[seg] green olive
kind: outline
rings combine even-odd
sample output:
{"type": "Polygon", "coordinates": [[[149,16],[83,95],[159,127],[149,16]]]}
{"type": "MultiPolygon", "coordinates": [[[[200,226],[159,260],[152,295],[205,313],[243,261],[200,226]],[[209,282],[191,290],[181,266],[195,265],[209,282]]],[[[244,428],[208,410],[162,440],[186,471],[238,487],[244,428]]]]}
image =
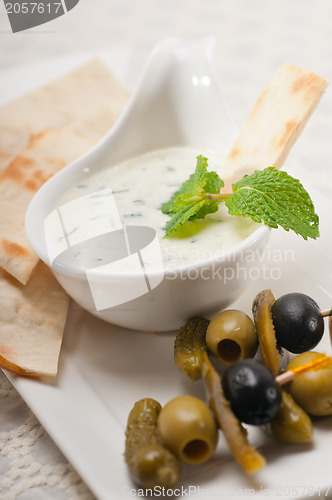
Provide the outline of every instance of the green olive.
{"type": "Polygon", "coordinates": [[[212,318],[207,329],[206,336],[206,342],[208,347],[211,352],[223,365],[227,366],[239,360],[246,358],[252,358],[256,353],[258,346],[258,341],[254,324],[248,315],[241,311],[235,310],[224,310],[212,318]]]}
{"type": "Polygon", "coordinates": [[[161,438],[165,446],[171,450],[182,462],[189,464],[199,464],[204,462],[211,457],[216,447],[218,439],[218,429],[213,415],[209,407],[201,400],[192,396],[187,395],[176,397],[167,403],[162,409],[158,418],[158,430],[161,438]]]}
{"type": "MultiPolygon", "coordinates": [[[[332,366],[319,368],[299,374],[289,383],[288,390],[293,397],[297,404],[312,416],[324,416],[332,414],[332,366]]],[[[299,354],[287,365],[287,370],[303,365],[321,357],[321,353],[310,351],[299,354]]]]}

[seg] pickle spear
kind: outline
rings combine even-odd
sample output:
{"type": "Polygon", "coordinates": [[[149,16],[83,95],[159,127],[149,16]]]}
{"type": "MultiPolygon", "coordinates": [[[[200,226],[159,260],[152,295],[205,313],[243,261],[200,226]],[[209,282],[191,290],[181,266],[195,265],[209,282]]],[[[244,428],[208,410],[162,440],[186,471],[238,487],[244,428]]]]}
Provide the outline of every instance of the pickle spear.
{"type": "Polygon", "coordinates": [[[280,409],[274,419],[270,423],[270,428],[273,435],[280,441],[295,444],[301,444],[310,442],[313,437],[313,427],[311,419],[305,411],[296,403],[291,395],[283,389],[281,393],[282,395],[282,401],[280,409]]]}
{"type": "Polygon", "coordinates": [[[175,339],[174,346],[174,359],[175,363],[183,374],[187,376],[193,382],[200,380],[202,377],[202,372],[203,356],[207,351],[206,340],[205,342],[206,331],[209,324],[209,320],[202,318],[195,318],[190,320],[181,327],[175,339]]]}
{"type": "Polygon", "coordinates": [[[211,407],[214,413],[218,423],[223,432],[229,447],[236,461],[248,475],[252,475],[266,465],[264,458],[248,441],[245,429],[233,413],[227,400],[224,395],[219,374],[215,370],[209,358],[205,340],[205,335],[209,320],[202,318],[196,318],[189,321],[181,327],[176,338],[174,346],[174,360],[179,369],[192,381],[203,380],[206,393],[211,407]]]}
{"type": "Polygon", "coordinates": [[[281,359],[281,355],[278,351],[274,328],[272,320],[271,308],[275,300],[271,290],[264,290],[255,297],[252,308],[253,315],[260,347],[265,364],[271,370],[276,377],[279,373],[279,366],[281,359]]]}

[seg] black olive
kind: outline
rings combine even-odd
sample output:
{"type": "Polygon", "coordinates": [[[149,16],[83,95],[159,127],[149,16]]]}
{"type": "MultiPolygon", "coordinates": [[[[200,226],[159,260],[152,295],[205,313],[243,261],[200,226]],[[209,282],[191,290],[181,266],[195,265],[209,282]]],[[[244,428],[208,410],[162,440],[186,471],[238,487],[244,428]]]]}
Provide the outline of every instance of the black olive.
{"type": "Polygon", "coordinates": [[[324,330],[324,321],[317,303],[310,297],[302,293],[290,293],[282,296],[275,301],[271,309],[273,322],[275,330],[277,342],[280,347],[283,347],[289,351],[296,354],[311,350],[318,344],[322,337],[324,330]]]}
{"type": "Polygon", "coordinates": [[[233,412],[240,421],[252,425],[261,425],[265,424],[275,417],[281,405],[281,392],[279,384],[277,383],[271,370],[257,362],[251,359],[246,359],[234,363],[226,369],[222,378],[222,384],[225,396],[229,401],[233,412]]]}

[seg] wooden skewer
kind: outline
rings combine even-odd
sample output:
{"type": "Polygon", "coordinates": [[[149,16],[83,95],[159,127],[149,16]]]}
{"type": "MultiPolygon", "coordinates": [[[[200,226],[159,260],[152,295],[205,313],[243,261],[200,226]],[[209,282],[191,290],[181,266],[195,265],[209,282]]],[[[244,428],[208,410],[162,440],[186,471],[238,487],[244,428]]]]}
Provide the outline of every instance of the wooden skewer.
{"type": "Polygon", "coordinates": [[[283,385],[291,381],[295,378],[295,373],[291,370],[287,370],[287,371],[279,375],[275,378],[276,382],[280,385],[283,385]]]}
{"type": "Polygon", "coordinates": [[[321,315],[324,317],[332,316],[332,308],[324,310],[321,311],[321,315]]]}
{"type": "Polygon", "coordinates": [[[294,368],[283,373],[277,376],[275,379],[278,384],[282,385],[289,382],[295,378],[298,374],[303,373],[307,371],[320,369],[332,364],[332,358],[322,354],[320,357],[304,365],[294,368]]]}

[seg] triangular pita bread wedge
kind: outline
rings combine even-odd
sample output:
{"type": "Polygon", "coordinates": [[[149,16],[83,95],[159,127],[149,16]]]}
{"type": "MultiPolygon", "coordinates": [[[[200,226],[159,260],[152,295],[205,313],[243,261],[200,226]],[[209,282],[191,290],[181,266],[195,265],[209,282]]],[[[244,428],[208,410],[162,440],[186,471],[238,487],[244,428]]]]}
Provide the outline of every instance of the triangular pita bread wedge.
{"type": "Polygon", "coordinates": [[[129,96],[128,91],[114,78],[103,64],[98,59],[94,59],[72,72],[0,108],[0,171],[8,165],[29,143],[35,135],[51,127],[60,127],[71,122],[83,119],[102,107],[109,105],[116,116],[121,112],[125,103],[129,96]]]}
{"type": "Polygon", "coordinates": [[[27,239],[24,224],[26,210],[34,194],[48,178],[92,147],[107,131],[115,121],[116,117],[110,108],[105,107],[84,121],[70,124],[61,128],[47,130],[38,134],[24,151],[14,159],[11,163],[0,175],[0,204],[2,215],[0,222],[0,266],[12,275],[22,283],[26,284],[38,260],[27,239]]]}
{"type": "Polygon", "coordinates": [[[73,121],[81,120],[93,113],[102,106],[111,106],[117,116],[122,111],[124,103],[129,96],[128,92],[98,59],[93,59],[71,73],[29,93],[4,106],[0,110],[0,131],[3,126],[26,129],[32,136],[50,127],[60,127],[73,121]]]}
{"type": "Polygon", "coordinates": [[[46,130],[36,135],[22,153],[17,156],[0,175],[0,206],[2,214],[0,221],[0,265],[22,283],[26,284],[38,260],[26,237],[24,223],[26,210],[34,194],[47,179],[66,165],[86,152],[107,132],[117,118],[117,112],[105,105],[91,116],[76,123],[72,123],[63,127],[46,130]]]}
{"type": "Polygon", "coordinates": [[[232,183],[255,170],[260,170],[270,166],[281,168],[291,148],[299,136],[323,94],[328,82],[319,76],[288,63],[283,63],[274,77],[265,88],[248,117],[226,159],[220,176],[225,180],[224,192],[229,191],[232,183]]]}
{"type": "Polygon", "coordinates": [[[0,172],[28,145],[30,140],[31,136],[27,131],[22,128],[16,127],[0,126],[0,172]]]}
{"type": "Polygon", "coordinates": [[[0,269],[0,367],[7,370],[26,375],[43,375],[56,376],[58,361],[66,319],[69,299],[47,266],[40,261],[32,277],[26,286],[19,284],[14,278],[4,271],[0,269]]]}

